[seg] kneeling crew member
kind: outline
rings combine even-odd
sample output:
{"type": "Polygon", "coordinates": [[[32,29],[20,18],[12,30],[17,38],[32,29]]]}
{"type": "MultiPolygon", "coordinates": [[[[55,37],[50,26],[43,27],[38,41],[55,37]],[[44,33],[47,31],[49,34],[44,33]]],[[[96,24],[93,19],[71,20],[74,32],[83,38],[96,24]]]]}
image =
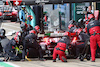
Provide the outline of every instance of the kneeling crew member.
{"type": "Polygon", "coordinates": [[[25,59],[25,55],[27,47],[28,48],[33,48],[37,50],[38,50],[39,54],[39,58],[41,61],[45,61],[45,59],[43,57],[42,49],[40,45],[38,44],[37,40],[36,31],[35,30],[31,30],[27,36],[25,36],[24,45],[24,50],[22,56],[23,54],[23,59],[25,59]]]}
{"type": "Polygon", "coordinates": [[[70,38],[69,40],[70,33],[69,32],[65,32],[64,37],[63,37],[58,41],[57,45],[54,49],[53,54],[53,62],[56,62],[57,53],[59,56],[61,61],[63,62],[67,62],[67,59],[65,55],[65,52],[67,45],[71,44],[70,43],[70,38]]]}

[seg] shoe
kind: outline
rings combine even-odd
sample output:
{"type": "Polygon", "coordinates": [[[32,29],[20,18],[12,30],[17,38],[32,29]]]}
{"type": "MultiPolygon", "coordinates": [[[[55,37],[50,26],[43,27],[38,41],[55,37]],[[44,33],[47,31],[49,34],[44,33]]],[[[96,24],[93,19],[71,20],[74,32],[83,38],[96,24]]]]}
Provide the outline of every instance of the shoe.
{"type": "Polygon", "coordinates": [[[68,60],[64,61],[64,62],[68,62],[66,61],[68,60]]]}
{"type": "Polygon", "coordinates": [[[67,59],[62,56],[62,58],[63,62],[67,62],[67,59]]]}
{"type": "Polygon", "coordinates": [[[3,61],[7,62],[10,58],[11,57],[5,57],[3,61]]]}
{"type": "Polygon", "coordinates": [[[53,62],[56,62],[56,60],[53,60],[53,62]]]}
{"type": "Polygon", "coordinates": [[[22,62],[26,60],[25,59],[21,59],[22,62]]]}
{"type": "Polygon", "coordinates": [[[56,62],[56,60],[53,60],[53,62],[56,62]]]}
{"type": "Polygon", "coordinates": [[[38,59],[41,61],[46,61],[46,59],[42,58],[38,59]]]}
{"type": "Polygon", "coordinates": [[[79,56],[75,56],[74,59],[77,59],[78,57],[79,56]]]}
{"type": "Polygon", "coordinates": [[[80,59],[80,57],[75,58],[78,59],[80,59]]]}
{"type": "Polygon", "coordinates": [[[92,61],[90,62],[96,62],[94,61],[96,60],[92,61]]]}

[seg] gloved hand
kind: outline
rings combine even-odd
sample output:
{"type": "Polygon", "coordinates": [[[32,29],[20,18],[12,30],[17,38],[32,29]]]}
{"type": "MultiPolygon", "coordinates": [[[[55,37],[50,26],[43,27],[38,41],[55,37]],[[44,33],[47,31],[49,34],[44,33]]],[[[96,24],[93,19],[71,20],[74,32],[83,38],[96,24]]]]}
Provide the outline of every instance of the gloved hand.
{"type": "Polygon", "coordinates": [[[68,55],[68,49],[66,49],[65,52],[66,55],[68,55]]]}

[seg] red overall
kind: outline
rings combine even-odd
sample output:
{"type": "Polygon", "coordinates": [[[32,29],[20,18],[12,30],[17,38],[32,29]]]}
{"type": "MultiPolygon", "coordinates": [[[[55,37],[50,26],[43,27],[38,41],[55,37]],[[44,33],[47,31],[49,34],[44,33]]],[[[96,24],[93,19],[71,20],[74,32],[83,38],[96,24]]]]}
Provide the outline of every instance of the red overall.
{"type": "Polygon", "coordinates": [[[61,61],[63,62],[65,61],[61,58],[64,57],[66,59],[67,59],[65,55],[66,45],[65,43],[59,42],[55,48],[54,47],[53,56],[53,60],[56,60],[57,54],[58,54],[61,61]],[[57,49],[58,47],[59,49],[60,50],[57,49]]]}
{"type": "Polygon", "coordinates": [[[73,27],[75,26],[72,24],[71,23],[68,27],[69,30],[73,27]]]}
{"type": "Polygon", "coordinates": [[[91,53],[92,61],[95,61],[95,57],[97,46],[97,42],[99,47],[100,47],[100,26],[96,26],[94,27],[89,29],[89,32],[91,36],[90,37],[90,45],[91,53]],[[95,31],[95,33],[97,34],[93,35],[95,31]]]}

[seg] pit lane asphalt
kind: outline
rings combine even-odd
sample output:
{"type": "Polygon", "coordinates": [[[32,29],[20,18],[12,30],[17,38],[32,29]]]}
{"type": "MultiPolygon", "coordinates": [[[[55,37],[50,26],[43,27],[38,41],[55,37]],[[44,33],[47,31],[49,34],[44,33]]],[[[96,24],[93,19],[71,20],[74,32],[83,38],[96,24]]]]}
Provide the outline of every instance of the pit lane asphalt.
{"type": "MultiPolygon", "coordinates": [[[[92,62],[90,61],[92,60],[88,61],[85,59],[83,62],[78,59],[67,59],[68,62],[67,63],[63,62],[62,62],[59,60],[56,61],[58,62],[52,62],[52,58],[50,59],[45,60],[47,61],[41,61],[37,58],[31,58],[30,57],[31,61],[23,61],[25,62],[19,61],[7,61],[12,64],[16,65],[18,65],[13,67],[100,67],[100,58],[96,58],[96,62],[92,62]]],[[[4,28],[6,30],[6,34],[13,31],[19,31],[20,29],[20,24],[15,22],[10,22],[10,20],[4,20],[1,25],[1,28],[4,28]]],[[[10,39],[14,36],[16,36],[14,35],[12,36],[6,36],[10,39]]],[[[0,59],[3,59],[2,56],[0,59]]],[[[5,66],[0,66],[0,67],[4,67],[5,66]]]]}

